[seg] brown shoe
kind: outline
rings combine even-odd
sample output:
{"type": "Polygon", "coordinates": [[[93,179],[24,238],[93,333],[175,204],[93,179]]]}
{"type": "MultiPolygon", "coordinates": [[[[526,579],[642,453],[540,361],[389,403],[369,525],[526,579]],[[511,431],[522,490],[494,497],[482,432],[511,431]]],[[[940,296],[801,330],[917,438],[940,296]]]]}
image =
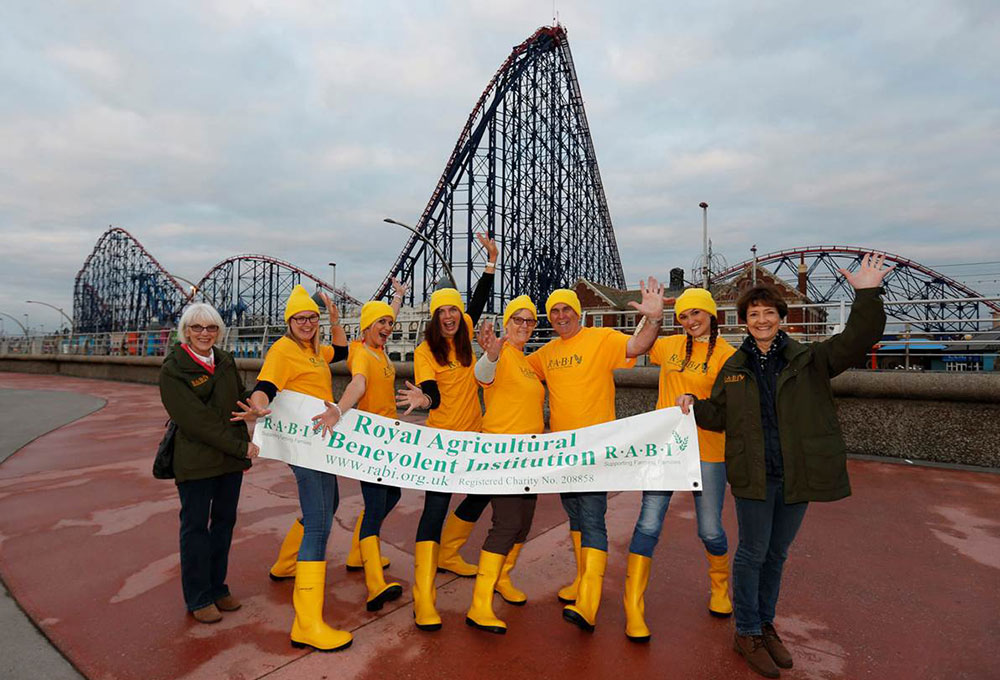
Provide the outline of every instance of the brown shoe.
{"type": "Polygon", "coordinates": [[[228,594],[215,601],[215,604],[219,610],[228,612],[239,610],[243,604],[230,594],[228,594]]]}
{"type": "Polygon", "coordinates": [[[734,639],[734,649],[744,657],[751,669],[764,677],[773,678],[780,678],[780,673],[767,649],[762,635],[743,636],[736,632],[734,639]]]}
{"type": "Polygon", "coordinates": [[[763,623],[761,628],[763,640],[767,650],[777,666],[784,669],[788,669],[793,667],[793,660],[788,650],[783,644],[772,623],[763,623]]]}
{"type": "Polygon", "coordinates": [[[198,622],[206,624],[211,624],[216,623],[222,620],[222,615],[214,603],[191,612],[192,617],[198,622]]]}

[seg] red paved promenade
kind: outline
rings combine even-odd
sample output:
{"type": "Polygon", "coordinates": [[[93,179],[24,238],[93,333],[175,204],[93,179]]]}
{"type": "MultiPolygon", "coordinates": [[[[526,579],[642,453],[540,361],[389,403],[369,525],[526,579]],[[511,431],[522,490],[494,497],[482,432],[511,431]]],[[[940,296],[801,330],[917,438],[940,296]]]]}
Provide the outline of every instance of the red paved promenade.
{"type": "MultiPolygon", "coordinates": [[[[245,476],[238,524],[231,553],[230,586],[245,606],[211,627],[186,617],[180,592],[177,534],[178,499],[173,484],[151,478],[151,461],[165,418],[155,387],[37,375],[0,374],[0,389],[70,390],[107,399],[105,408],[38,438],[0,465],[0,574],[19,604],[81,673],[95,679],[268,678],[274,680],[320,678],[663,678],[756,678],[732,650],[731,622],[708,616],[705,559],[696,535],[690,495],[679,494],[671,506],[646,599],[652,643],[638,646],[625,639],[621,600],[627,544],[638,509],[638,493],[613,494],[608,506],[611,555],[597,631],[591,636],[562,621],[554,593],[570,575],[570,550],[564,516],[555,497],[544,497],[514,578],[530,597],[527,607],[511,607],[497,598],[497,612],[510,626],[506,637],[481,633],[463,624],[474,581],[440,575],[438,601],[445,628],[432,634],[414,628],[409,596],[414,533],[421,495],[409,491],[385,525],[382,548],[392,562],[386,575],[405,584],[405,596],[376,615],[365,612],[363,576],[342,569],[352,524],[362,504],[358,484],[342,479],[342,499],[331,539],[325,613],[328,623],[354,631],[354,646],[336,654],[309,653],[290,648],[291,582],[273,583],[265,575],[285,530],[298,511],[294,480],[284,464],[262,460],[245,476]]],[[[813,504],[788,561],[777,625],[795,657],[795,668],[781,673],[785,678],[998,678],[1000,634],[1000,474],[851,461],[854,497],[835,504],[813,504]]],[[[473,559],[485,534],[486,516],[463,552],[473,559]]],[[[735,547],[736,528],[731,499],[726,504],[725,525],[735,547]]]]}

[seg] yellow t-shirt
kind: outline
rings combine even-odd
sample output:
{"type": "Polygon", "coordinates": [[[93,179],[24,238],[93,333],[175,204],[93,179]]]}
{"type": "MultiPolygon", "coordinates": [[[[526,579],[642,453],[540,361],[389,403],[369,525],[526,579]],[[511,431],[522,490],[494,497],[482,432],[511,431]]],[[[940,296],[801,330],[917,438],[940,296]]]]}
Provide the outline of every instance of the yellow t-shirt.
{"type": "Polygon", "coordinates": [[[555,338],[527,357],[528,364],[548,384],[550,407],[550,426],[552,431],[569,430],[615,420],[615,391],[613,369],[634,367],[635,359],[626,357],[626,348],[629,336],[609,328],[584,327],[569,340],[555,338]]]}
{"type": "Polygon", "coordinates": [[[304,348],[292,339],[282,336],[269,348],[257,380],[273,383],[279,391],[287,389],[325,400],[332,400],[332,378],[329,364],[334,358],[334,347],[327,345],[320,346],[318,356],[312,352],[311,346],[304,348]]]}
{"type": "MultiPolygon", "coordinates": [[[[457,361],[453,345],[449,339],[448,363],[443,366],[436,361],[426,341],[420,343],[414,352],[414,377],[417,384],[429,380],[436,380],[440,394],[440,404],[437,408],[430,410],[426,423],[428,427],[451,430],[481,432],[482,414],[478,393],[478,385],[474,375],[475,357],[468,367],[463,366],[457,361]]],[[[469,316],[465,314],[465,320],[471,336],[472,321],[469,316]]]]}
{"type": "MultiPolygon", "coordinates": [[[[660,366],[657,409],[674,406],[678,396],[689,392],[700,399],[709,397],[716,379],[724,363],[736,352],[735,348],[722,338],[718,337],[712,354],[708,361],[708,369],[703,373],[708,347],[708,342],[693,342],[692,353],[686,368],[684,363],[687,335],[679,334],[657,339],[649,353],[651,362],[660,366]]],[[[698,428],[698,435],[701,460],[707,462],[724,462],[725,433],[698,428]]]]}
{"type": "Polygon", "coordinates": [[[366,391],[357,404],[358,409],[394,419],[397,415],[395,399],[395,368],[383,350],[369,347],[360,342],[352,342],[349,346],[350,353],[346,364],[352,375],[364,375],[366,380],[366,391]]]}
{"type": "Polygon", "coordinates": [[[544,432],[543,404],[544,400],[544,388],[538,376],[528,363],[523,352],[508,344],[504,344],[497,363],[494,381],[483,386],[486,411],[483,417],[482,431],[487,433],[510,434],[535,434],[544,432]]]}

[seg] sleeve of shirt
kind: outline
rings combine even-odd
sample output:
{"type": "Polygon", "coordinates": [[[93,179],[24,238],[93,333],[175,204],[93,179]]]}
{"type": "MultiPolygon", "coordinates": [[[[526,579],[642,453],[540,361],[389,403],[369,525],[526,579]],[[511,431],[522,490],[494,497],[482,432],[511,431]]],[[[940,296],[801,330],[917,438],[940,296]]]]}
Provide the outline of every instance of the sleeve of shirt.
{"type": "Polygon", "coordinates": [[[666,338],[659,338],[654,343],[648,354],[650,362],[655,365],[662,365],[663,357],[666,347],[667,342],[666,338]]]}
{"type": "Polygon", "coordinates": [[[367,352],[363,351],[355,351],[352,354],[349,364],[349,368],[352,376],[359,374],[365,376],[366,380],[371,380],[370,364],[368,358],[367,352]]]}
{"type": "Polygon", "coordinates": [[[334,358],[337,353],[335,349],[332,345],[320,345],[320,353],[322,358],[324,362],[328,364],[334,361],[334,358]]]}
{"type": "Polygon", "coordinates": [[[529,365],[534,371],[536,373],[540,380],[545,380],[545,376],[543,368],[544,364],[543,349],[541,348],[527,355],[526,359],[529,365]]]}
{"type": "Polygon", "coordinates": [[[280,339],[270,347],[264,359],[263,365],[257,378],[258,382],[268,382],[274,385],[278,391],[283,390],[290,377],[291,362],[287,360],[284,344],[280,339]]]}
{"type": "Polygon", "coordinates": [[[347,359],[349,355],[349,346],[333,345],[333,355],[331,361],[327,363],[335,363],[347,359]]]}
{"type": "Polygon", "coordinates": [[[419,384],[428,380],[436,380],[436,366],[428,347],[422,343],[416,350],[414,356],[414,383],[419,384]]]}
{"type": "Polygon", "coordinates": [[[631,368],[635,366],[636,358],[628,358],[626,354],[628,342],[631,336],[612,329],[607,329],[607,336],[601,344],[601,351],[602,357],[605,361],[607,366],[612,369],[627,368],[631,368]]]}

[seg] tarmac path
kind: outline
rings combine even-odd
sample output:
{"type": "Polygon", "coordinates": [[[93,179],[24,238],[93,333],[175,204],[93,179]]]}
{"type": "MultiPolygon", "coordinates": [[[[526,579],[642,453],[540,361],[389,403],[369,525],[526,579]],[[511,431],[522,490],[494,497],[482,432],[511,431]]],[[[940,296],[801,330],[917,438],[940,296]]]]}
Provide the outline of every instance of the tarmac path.
{"type": "MultiPolygon", "coordinates": [[[[177,496],[173,484],[151,478],[151,461],[166,418],[155,387],[60,377],[0,373],[0,390],[42,389],[94,396],[107,406],[36,438],[0,465],[0,575],[26,613],[84,676],[97,679],[342,678],[607,678],[612,677],[757,678],[732,650],[732,623],[707,616],[706,560],[696,530],[690,494],[677,494],[671,505],[645,602],[653,641],[643,646],[626,641],[621,601],[627,545],[638,509],[639,493],[611,494],[608,516],[611,555],[596,633],[587,634],[563,622],[554,593],[570,576],[571,558],[565,518],[556,497],[544,496],[514,577],[530,598],[527,607],[510,607],[497,598],[496,611],[510,626],[507,636],[485,634],[463,625],[473,580],[439,575],[438,606],[446,623],[439,633],[424,633],[413,627],[410,592],[414,527],[422,505],[421,494],[408,491],[383,528],[384,553],[393,560],[386,576],[403,584],[405,596],[376,614],[364,611],[364,577],[342,570],[351,529],[362,504],[357,482],[341,479],[341,503],[331,537],[325,610],[327,622],[355,633],[354,646],[335,655],[306,652],[289,647],[291,582],[273,583],[265,576],[285,530],[298,514],[295,484],[285,465],[262,459],[246,474],[231,558],[229,584],[245,606],[213,627],[197,624],[184,612],[178,573],[177,496]]],[[[849,464],[855,494],[847,501],[812,506],[787,564],[777,623],[797,663],[784,678],[819,680],[847,678],[997,678],[995,655],[1000,636],[1000,474],[852,460],[849,464]]],[[[484,516],[462,553],[474,560],[489,522],[484,516]]],[[[59,410],[47,403],[18,415],[20,425],[59,410]]],[[[728,498],[723,520],[734,548],[737,524],[728,498]]],[[[61,677],[42,671],[28,677],[61,677]]]]}

